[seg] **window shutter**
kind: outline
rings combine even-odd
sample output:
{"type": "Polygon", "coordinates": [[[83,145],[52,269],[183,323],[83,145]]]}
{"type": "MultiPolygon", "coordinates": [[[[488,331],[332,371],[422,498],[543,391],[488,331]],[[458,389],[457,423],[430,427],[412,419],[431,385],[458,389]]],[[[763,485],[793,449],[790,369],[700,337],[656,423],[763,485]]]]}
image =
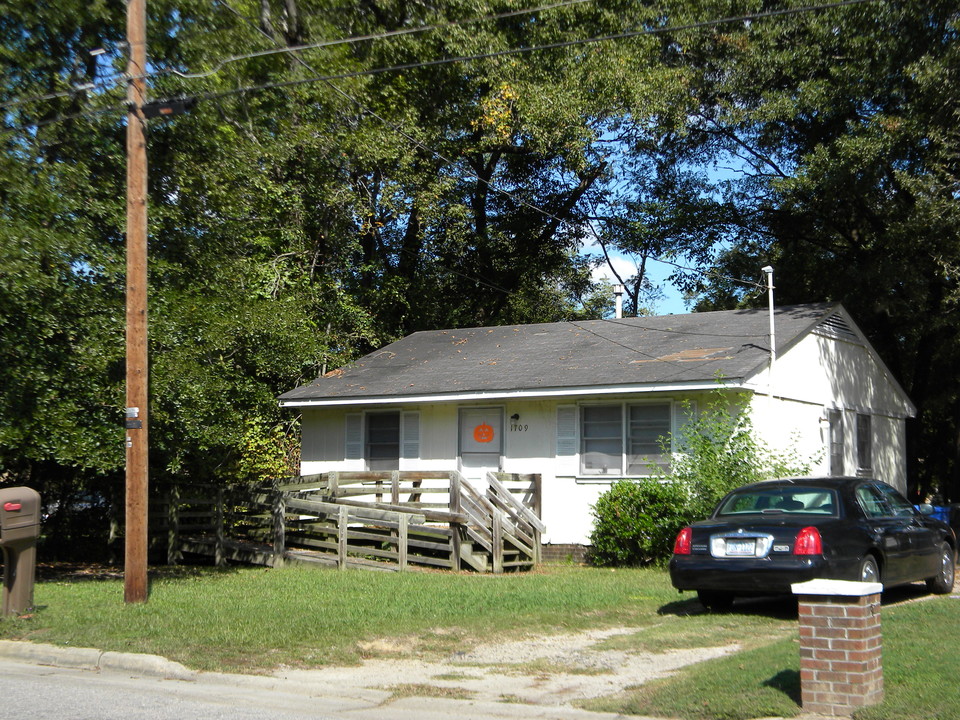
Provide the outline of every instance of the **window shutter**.
{"type": "Polygon", "coordinates": [[[419,458],[420,452],[420,433],[419,412],[403,412],[401,415],[401,457],[408,459],[415,459],[419,458]]]}
{"type": "Polygon", "coordinates": [[[359,459],[363,459],[363,415],[360,413],[350,413],[345,416],[345,459],[350,460],[359,459]]]}
{"type": "Polygon", "coordinates": [[[577,454],[578,447],[577,438],[578,410],[576,406],[561,406],[557,408],[557,439],[556,454],[558,457],[563,456],[573,456],[577,454]]]}

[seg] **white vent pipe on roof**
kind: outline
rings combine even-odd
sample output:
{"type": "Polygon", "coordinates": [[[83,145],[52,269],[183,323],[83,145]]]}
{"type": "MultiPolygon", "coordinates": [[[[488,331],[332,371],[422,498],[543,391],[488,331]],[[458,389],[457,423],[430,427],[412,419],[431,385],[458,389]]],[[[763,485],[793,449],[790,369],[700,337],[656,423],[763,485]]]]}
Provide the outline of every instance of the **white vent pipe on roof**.
{"type": "Polygon", "coordinates": [[[615,297],[615,318],[623,318],[623,301],[622,297],[624,292],[624,286],[620,284],[613,285],[613,290],[615,297]]]}

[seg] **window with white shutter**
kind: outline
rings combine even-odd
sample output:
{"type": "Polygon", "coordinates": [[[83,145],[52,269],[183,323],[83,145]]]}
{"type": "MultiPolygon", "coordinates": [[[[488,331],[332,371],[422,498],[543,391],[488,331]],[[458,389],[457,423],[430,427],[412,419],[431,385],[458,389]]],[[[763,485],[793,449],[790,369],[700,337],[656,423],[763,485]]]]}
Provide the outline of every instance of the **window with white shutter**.
{"type": "Polygon", "coordinates": [[[578,417],[578,408],[574,406],[560,406],[557,410],[557,440],[556,453],[557,457],[571,457],[576,456],[578,447],[577,437],[578,417]]]}
{"type": "Polygon", "coordinates": [[[411,411],[401,413],[401,457],[405,459],[418,459],[420,454],[420,412],[411,411]]]}
{"type": "Polygon", "coordinates": [[[364,447],[363,440],[363,415],[360,413],[350,413],[345,416],[345,448],[344,455],[345,459],[350,460],[362,459],[364,447]]]}

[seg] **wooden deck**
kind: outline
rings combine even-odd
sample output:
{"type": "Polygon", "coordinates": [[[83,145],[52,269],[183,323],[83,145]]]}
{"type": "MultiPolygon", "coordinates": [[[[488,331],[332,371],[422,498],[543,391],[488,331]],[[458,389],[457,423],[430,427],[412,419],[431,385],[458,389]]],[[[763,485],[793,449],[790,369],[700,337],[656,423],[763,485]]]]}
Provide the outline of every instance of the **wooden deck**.
{"type": "Polygon", "coordinates": [[[166,546],[166,562],[176,565],[186,553],[212,556],[218,565],[231,561],[276,566],[287,562],[306,563],[339,567],[402,571],[417,567],[499,573],[530,568],[542,561],[540,538],[545,528],[539,519],[540,475],[488,474],[486,491],[481,493],[457,472],[336,472],[300,477],[267,487],[248,485],[219,488],[193,486],[188,489],[174,488],[156,505],[152,527],[157,529],[155,546],[166,546]]]}

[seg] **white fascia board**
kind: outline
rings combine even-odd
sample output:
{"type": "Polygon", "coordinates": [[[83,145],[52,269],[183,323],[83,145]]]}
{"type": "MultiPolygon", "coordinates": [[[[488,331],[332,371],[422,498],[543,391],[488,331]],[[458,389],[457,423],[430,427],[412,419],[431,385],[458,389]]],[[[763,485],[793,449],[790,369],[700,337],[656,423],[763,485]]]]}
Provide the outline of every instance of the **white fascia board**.
{"type": "Polygon", "coordinates": [[[720,381],[716,380],[669,384],[598,386],[528,390],[500,391],[439,394],[344,398],[323,398],[280,401],[280,406],[286,408],[374,405],[390,405],[415,403],[463,402],[515,399],[534,399],[550,397],[556,398],[661,392],[686,392],[714,390],[718,388],[731,389],[744,387],[742,380],[727,379],[720,381]]]}

